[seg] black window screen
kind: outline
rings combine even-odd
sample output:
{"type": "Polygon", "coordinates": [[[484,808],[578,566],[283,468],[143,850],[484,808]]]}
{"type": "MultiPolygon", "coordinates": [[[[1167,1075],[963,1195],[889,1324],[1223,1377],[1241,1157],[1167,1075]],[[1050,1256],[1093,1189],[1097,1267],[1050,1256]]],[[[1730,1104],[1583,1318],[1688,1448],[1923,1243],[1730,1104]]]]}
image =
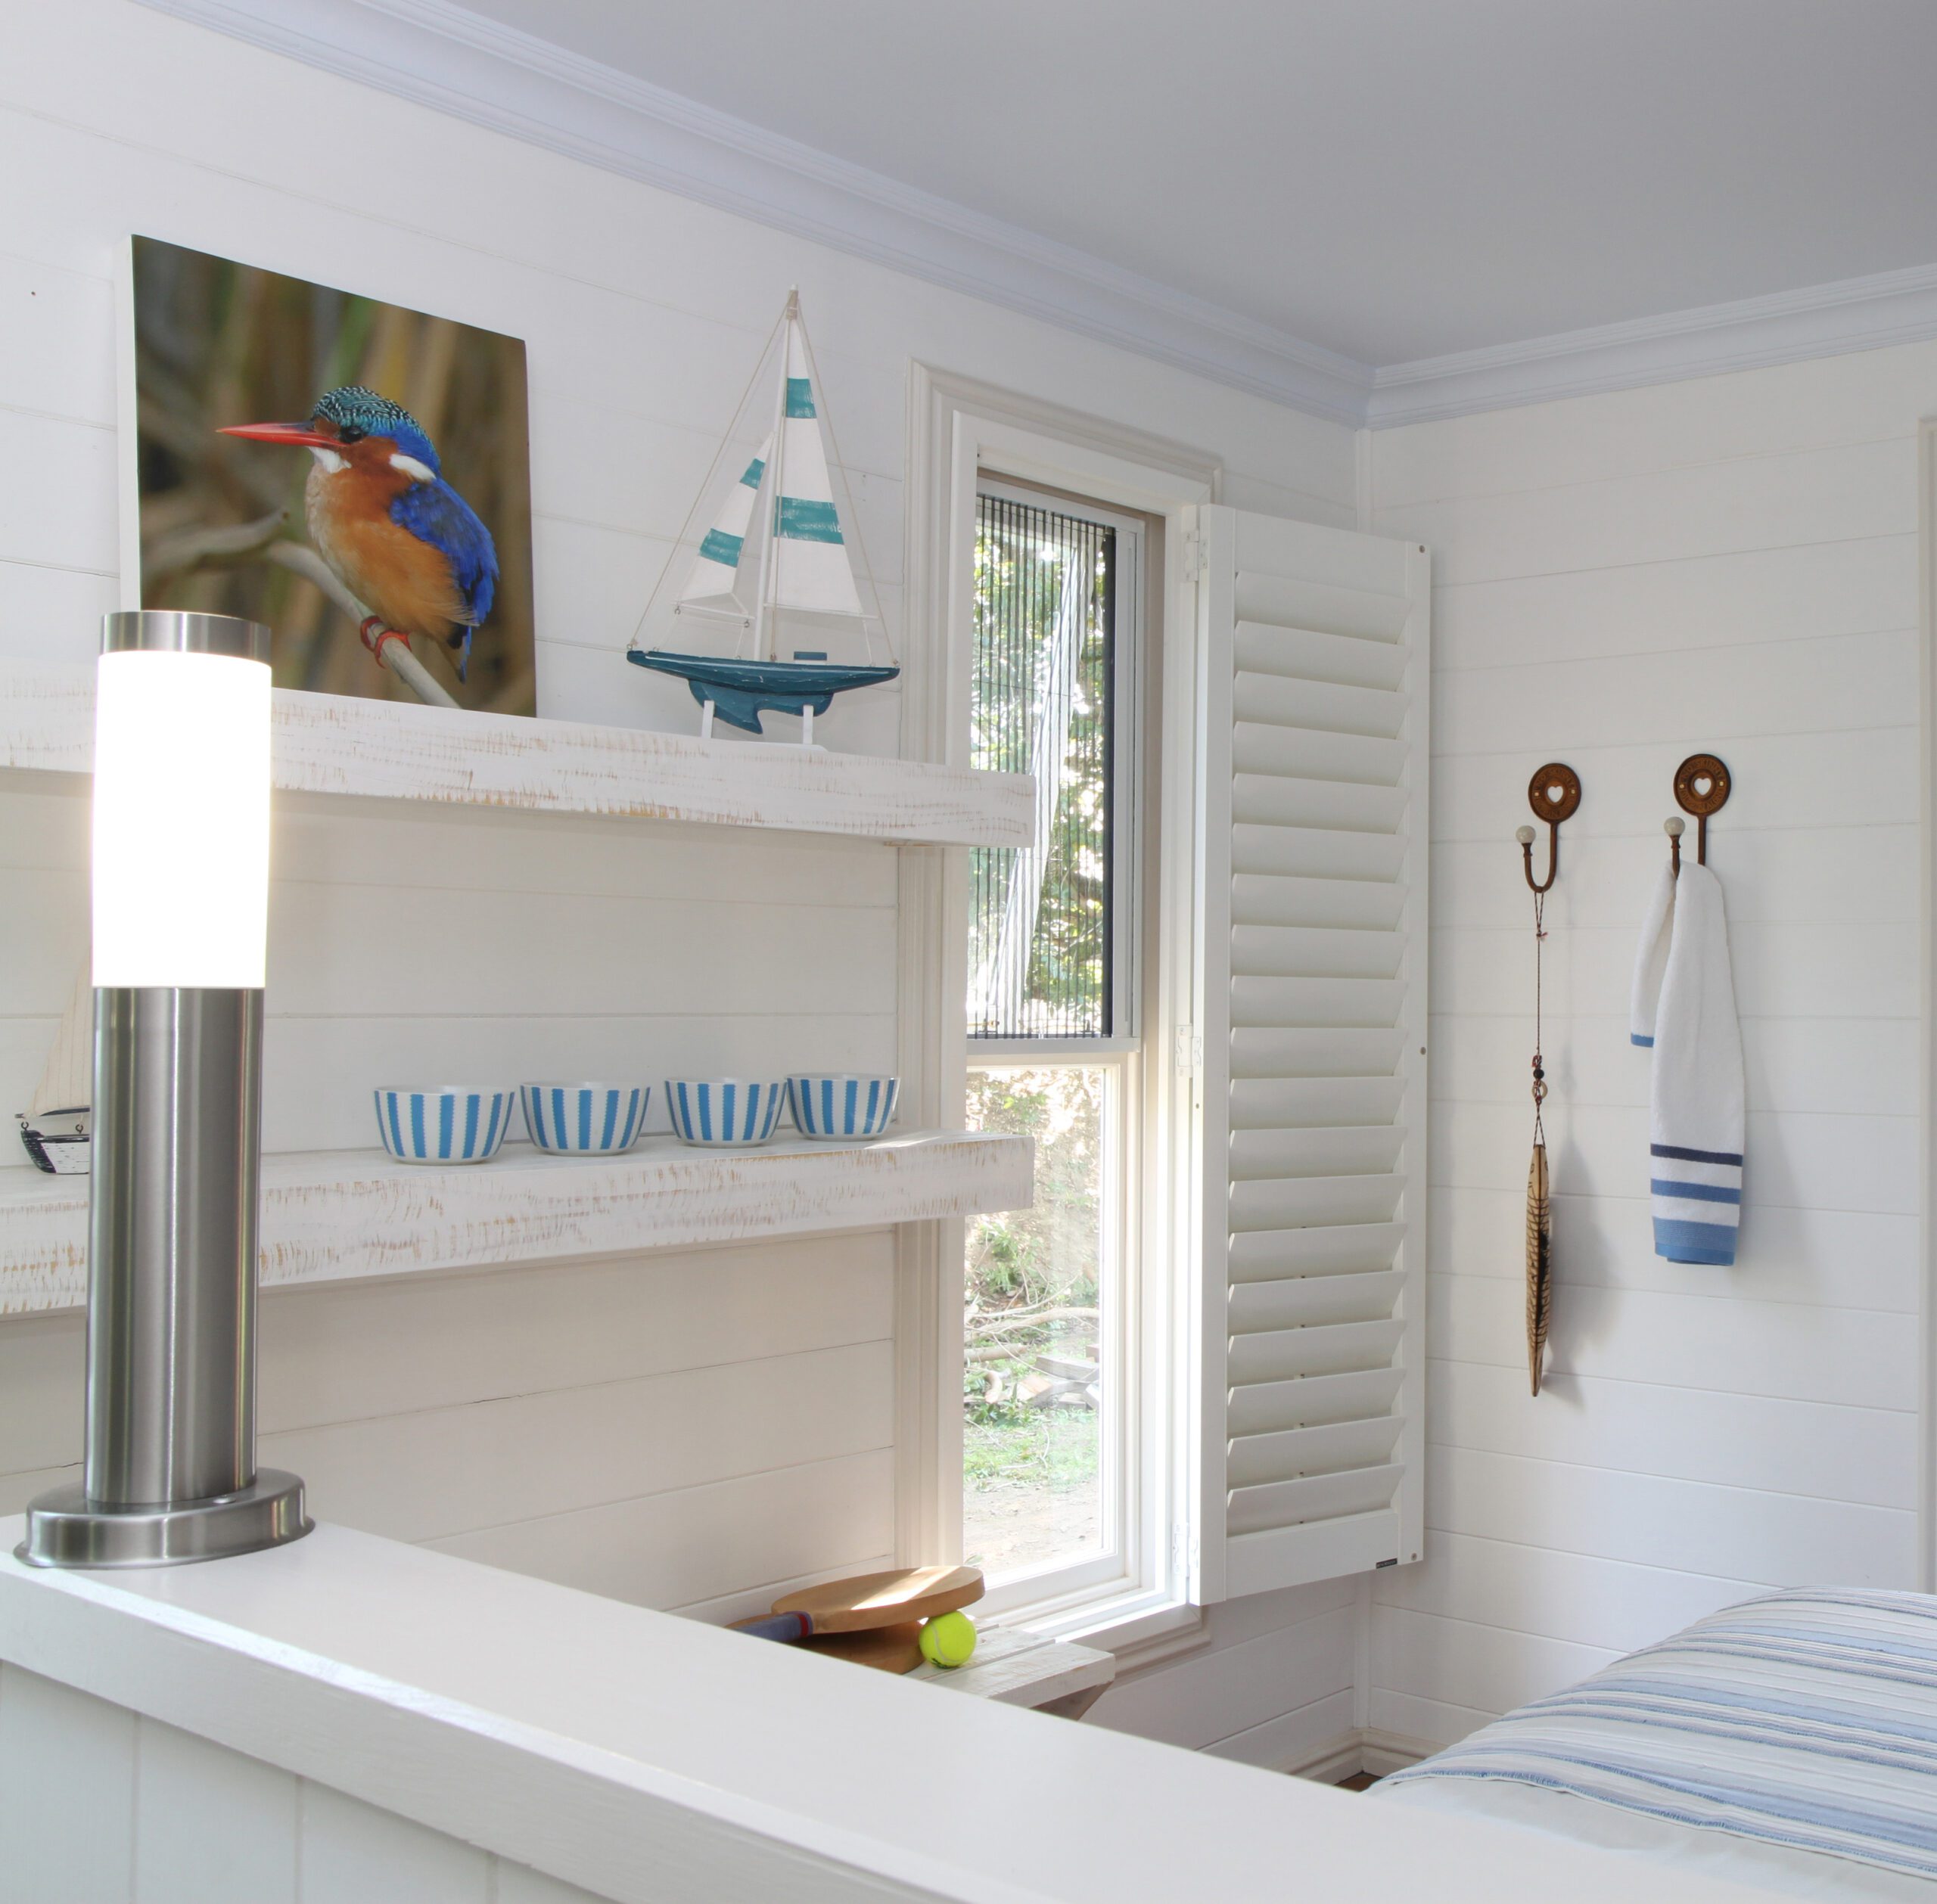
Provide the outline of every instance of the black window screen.
{"type": "Polygon", "coordinates": [[[1037,783],[1037,846],[1032,850],[976,848],[972,856],[968,1035],[981,1039],[1105,1037],[1112,1034],[1113,620],[1116,532],[1108,526],[1049,508],[985,494],[978,496],[972,721],[972,763],[977,769],[1035,775],[1037,783]]]}

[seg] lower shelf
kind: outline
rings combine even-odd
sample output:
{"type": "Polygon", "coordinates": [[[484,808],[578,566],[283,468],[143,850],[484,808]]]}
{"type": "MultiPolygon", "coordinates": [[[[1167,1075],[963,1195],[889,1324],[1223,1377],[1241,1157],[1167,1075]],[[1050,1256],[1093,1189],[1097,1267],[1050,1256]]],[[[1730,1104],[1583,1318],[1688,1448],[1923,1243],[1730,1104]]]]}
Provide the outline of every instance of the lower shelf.
{"type": "MultiPolygon", "coordinates": [[[[697,1149],[658,1136],[617,1158],[559,1158],[513,1145],[488,1164],[455,1167],[400,1164],[378,1151],[273,1156],[264,1160],[260,1264],[265,1288],[860,1228],[1022,1207],[1033,1201],[1034,1148],[1029,1138],[993,1134],[913,1132],[848,1145],[791,1138],[745,1151],[697,1149]]],[[[0,1181],[0,1316],[75,1308],[86,1304],[89,1179],[14,1171],[0,1181]]]]}

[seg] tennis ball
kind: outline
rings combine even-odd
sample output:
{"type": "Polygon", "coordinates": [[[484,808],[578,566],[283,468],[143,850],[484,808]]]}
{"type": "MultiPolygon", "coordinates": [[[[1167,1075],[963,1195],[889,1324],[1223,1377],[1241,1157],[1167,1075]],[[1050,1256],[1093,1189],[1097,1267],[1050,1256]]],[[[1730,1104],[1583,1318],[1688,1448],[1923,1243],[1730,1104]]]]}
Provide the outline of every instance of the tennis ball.
{"type": "Polygon", "coordinates": [[[956,1668],[966,1664],[972,1657],[977,1645],[977,1632],[973,1620],[964,1612],[952,1611],[934,1616],[925,1622],[919,1632],[919,1645],[925,1659],[941,1668],[956,1668]]]}

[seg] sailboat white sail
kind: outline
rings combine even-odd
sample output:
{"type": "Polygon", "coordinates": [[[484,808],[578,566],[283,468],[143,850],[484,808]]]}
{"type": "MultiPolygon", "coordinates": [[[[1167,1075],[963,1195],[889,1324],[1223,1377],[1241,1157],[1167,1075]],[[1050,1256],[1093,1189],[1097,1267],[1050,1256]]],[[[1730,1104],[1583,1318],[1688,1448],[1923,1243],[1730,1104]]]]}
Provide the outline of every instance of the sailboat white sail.
{"type": "Polygon", "coordinates": [[[732,611],[745,613],[738,594],[743,558],[757,502],[772,453],[773,439],[770,434],[725,499],[712,527],[704,537],[679,601],[682,607],[717,605],[732,611]]]}
{"type": "MultiPolygon", "coordinates": [[[[804,744],[811,744],[813,715],[826,711],[836,694],[891,682],[900,672],[891,652],[885,666],[875,660],[871,626],[880,626],[858,588],[853,559],[868,567],[857,533],[850,549],[853,505],[842,480],[843,507],[835,494],[838,453],[832,461],[816,368],[796,294],[791,294],[748,390],[751,396],[770,365],[774,374],[771,431],[726,495],[692,559],[673,613],[738,620],[750,632],[735,657],[708,655],[639,646],[637,630],[626,657],[639,666],[685,679],[702,710],[701,737],[710,737],[714,719],[757,735],[763,710],[797,713],[804,744]],[[826,648],[832,622],[855,626],[869,652],[865,662],[831,659],[826,648]],[[811,638],[813,648],[794,647],[782,633],[785,617],[809,618],[794,637],[811,638]]],[[[723,443],[701,500],[717,479],[726,451],[723,443]]],[[[744,396],[726,440],[732,442],[748,405],[744,396]]],[[[672,557],[653,600],[656,602],[672,570],[672,557]]],[[[679,542],[690,546],[692,518],[679,542]]]]}
{"type": "MultiPolygon", "coordinates": [[[[797,303],[791,303],[785,320],[785,369],[767,604],[769,607],[860,618],[863,613],[835,503],[797,303]]],[[[765,638],[771,642],[772,619],[763,617],[765,638]]]]}

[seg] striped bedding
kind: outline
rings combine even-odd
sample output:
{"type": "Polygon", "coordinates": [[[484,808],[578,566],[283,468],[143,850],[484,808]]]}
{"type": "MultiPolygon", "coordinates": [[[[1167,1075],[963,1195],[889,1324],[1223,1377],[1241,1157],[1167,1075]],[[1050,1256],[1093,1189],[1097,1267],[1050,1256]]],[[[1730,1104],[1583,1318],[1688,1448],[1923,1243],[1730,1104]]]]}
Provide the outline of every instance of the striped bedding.
{"type": "Polygon", "coordinates": [[[1373,1788],[1382,1798],[1494,1818],[1677,1862],[1792,1895],[1828,1899],[1937,1899],[1937,1599],[1912,1593],[1811,1589],[1780,1592],[1721,1611],[1553,1696],[1532,1703],[1373,1788]]]}

